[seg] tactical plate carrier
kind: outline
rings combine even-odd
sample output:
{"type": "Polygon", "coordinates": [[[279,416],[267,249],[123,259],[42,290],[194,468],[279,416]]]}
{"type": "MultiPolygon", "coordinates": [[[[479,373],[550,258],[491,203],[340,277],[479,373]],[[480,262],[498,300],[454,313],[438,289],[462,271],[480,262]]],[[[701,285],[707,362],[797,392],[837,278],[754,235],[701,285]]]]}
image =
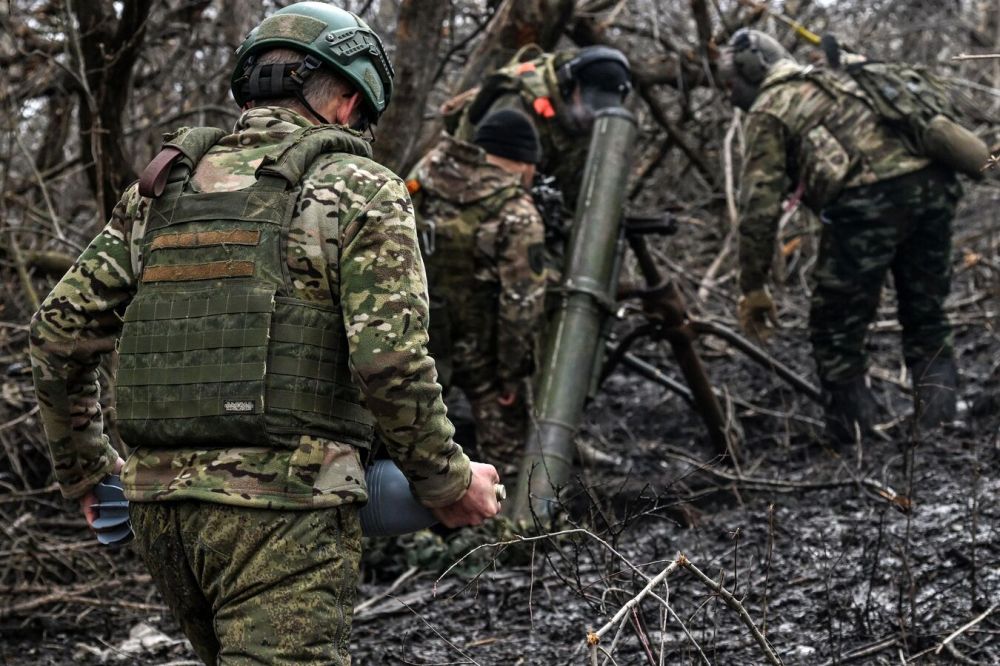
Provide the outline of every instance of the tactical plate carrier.
{"type": "Polygon", "coordinates": [[[370,157],[370,146],[350,133],[318,125],[298,131],[259,165],[254,184],[242,190],[202,193],[191,188],[190,176],[198,162],[224,134],[221,130],[197,128],[184,131],[164,146],[173,158],[159,169],[168,176],[150,206],[141,245],[142,271],[135,297],[127,309],[118,349],[117,404],[119,432],[128,445],[159,448],[248,446],[293,449],[304,433],[367,448],[371,442],[373,421],[349,372],[347,340],[340,305],[309,302],[295,297],[286,262],[288,234],[303,175],[319,155],[341,151],[370,157]]]}

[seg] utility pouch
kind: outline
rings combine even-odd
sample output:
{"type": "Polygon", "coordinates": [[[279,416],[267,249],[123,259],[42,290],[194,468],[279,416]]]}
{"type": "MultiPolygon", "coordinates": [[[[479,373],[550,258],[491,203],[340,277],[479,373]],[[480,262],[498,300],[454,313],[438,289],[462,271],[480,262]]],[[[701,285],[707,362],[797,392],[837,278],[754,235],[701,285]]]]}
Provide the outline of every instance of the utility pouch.
{"type": "Polygon", "coordinates": [[[848,152],[832,133],[824,125],[817,125],[804,136],[801,154],[803,162],[800,166],[801,182],[805,183],[806,203],[816,211],[832,201],[840,194],[850,172],[851,162],[848,152]]]}
{"type": "Polygon", "coordinates": [[[970,131],[942,114],[933,117],[927,125],[921,138],[921,142],[926,155],[932,159],[955,171],[976,179],[983,178],[983,170],[990,156],[989,150],[985,143],[970,131]]]}

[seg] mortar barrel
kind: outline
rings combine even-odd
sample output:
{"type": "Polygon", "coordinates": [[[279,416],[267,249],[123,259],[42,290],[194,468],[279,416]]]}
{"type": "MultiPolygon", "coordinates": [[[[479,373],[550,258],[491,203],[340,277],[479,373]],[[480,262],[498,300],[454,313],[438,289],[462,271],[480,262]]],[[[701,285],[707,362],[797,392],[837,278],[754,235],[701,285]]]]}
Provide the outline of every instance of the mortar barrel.
{"type": "Polygon", "coordinates": [[[602,325],[614,308],[614,287],[626,182],[629,173],[636,130],[635,117],[623,108],[601,110],[596,115],[559,292],[559,308],[549,325],[532,420],[514,499],[510,506],[515,520],[529,520],[532,510],[541,517],[550,516],[557,491],[570,479],[575,451],[574,437],[579,426],[591,381],[595,355],[603,354],[602,325]]]}

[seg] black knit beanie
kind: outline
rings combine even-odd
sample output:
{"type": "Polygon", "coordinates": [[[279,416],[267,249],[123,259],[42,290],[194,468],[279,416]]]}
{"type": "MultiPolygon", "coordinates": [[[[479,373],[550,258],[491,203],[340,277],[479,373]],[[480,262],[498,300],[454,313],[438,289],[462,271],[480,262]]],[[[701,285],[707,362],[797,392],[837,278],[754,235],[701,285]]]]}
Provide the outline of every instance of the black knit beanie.
{"type": "Polygon", "coordinates": [[[541,150],[537,133],[531,121],[525,114],[513,109],[504,109],[492,113],[482,120],[476,128],[473,142],[490,154],[520,162],[538,164],[541,159],[541,150]]]}

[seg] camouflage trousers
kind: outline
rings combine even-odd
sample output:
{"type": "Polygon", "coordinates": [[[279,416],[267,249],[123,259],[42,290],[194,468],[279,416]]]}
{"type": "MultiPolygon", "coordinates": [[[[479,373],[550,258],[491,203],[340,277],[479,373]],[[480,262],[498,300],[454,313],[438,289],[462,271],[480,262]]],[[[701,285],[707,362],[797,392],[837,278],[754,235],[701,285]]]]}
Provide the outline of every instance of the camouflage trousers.
{"type": "Polygon", "coordinates": [[[522,395],[518,396],[512,405],[506,406],[501,404],[499,391],[492,390],[484,394],[469,398],[475,423],[477,452],[483,461],[494,465],[502,474],[515,472],[524,450],[529,420],[528,406],[522,395]]]}
{"type": "Polygon", "coordinates": [[[911,365],[921,360],[952,355],[951,332],[943,306],[951,283],[951,223],[961,190],[953,175],[935,166],[874,185],[849,189],[821,213],[823,224],[811,298],[810,326],[812,349],[821,381],[828,384],[847,381],[866,372],[865,340],[868,327],[875,317],[886,275],[892,273],[896,292],[899,320],[903,329],[902,338],[904,359],[911,365]]]}
{"type": "Polygon", "coordinates": [[[357,508],[352,505],[323,510],[297,511],[254,509],[194,501],[131,503],[130,512],[136,536],[135,545],[162,595],[201,659],[210,666],[273,665],[350,665],[348,647],[361,552],[361,534],[357,508]]]}

